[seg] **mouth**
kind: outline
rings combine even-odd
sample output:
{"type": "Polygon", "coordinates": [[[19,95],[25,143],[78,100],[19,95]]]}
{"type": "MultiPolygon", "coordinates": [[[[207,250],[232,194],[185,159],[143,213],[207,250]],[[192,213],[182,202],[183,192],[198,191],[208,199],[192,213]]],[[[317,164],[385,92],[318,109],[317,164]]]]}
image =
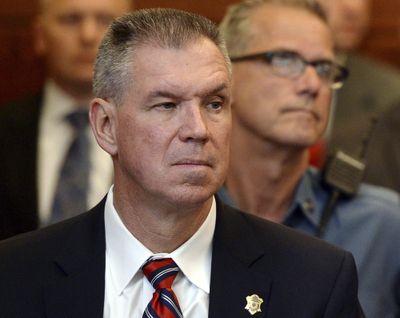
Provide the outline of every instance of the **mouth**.
{"type": "Polygon", "coordinates": [[[300,114],[311,116],[316,119],[318,120],[320,117],[316,112],[311,109],[306,108],[302,107],[290,107],[292,108],[287,108],[283,110],[284,113],[293,114],[300,114]]]}
{"type": "Polygon", "coordinates": [[[359,34],[361,32],[358,24],[349,24],[342,26],[339,31],[340,32],[350,34],[354,34],[352,33],[359,34]]]}
{"type": "Polygon", "coordinates": [[[192,166],[197,167],[195,166],[201,167],[203,166],[212,167],[212,162],[211,164],[210,160],[194,159],[181,159],[173,164],[173,166],[192,166]]]}
{"type": "Polygon", "coordinates": [[[79,63],[94,63],[95,59],[96,59],[96,55],[94,54],[81,54],[75,57],[75,61],[79,63]]]}

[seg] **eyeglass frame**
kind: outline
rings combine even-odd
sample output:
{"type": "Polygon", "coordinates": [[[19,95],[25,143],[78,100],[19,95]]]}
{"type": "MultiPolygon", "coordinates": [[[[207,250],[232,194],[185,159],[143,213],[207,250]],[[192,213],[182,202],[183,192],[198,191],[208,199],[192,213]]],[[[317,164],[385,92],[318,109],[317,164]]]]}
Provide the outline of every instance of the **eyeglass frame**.
{"type": "Polygon", "coordinates": [[[332,83],[330,83],[331,88],[335,90],[341,88],[349,74],[349,70],[345,67],[331,60],[327,59],[320,59],[311,61],[307,60],[298,53],[294,51],[286,50],[276,50],[274,51],[268,51],[246,55],[241,56],[237,56],[229,57],[232,63],[244,61],[255,60],[259,59],[263,61],[272,66],[272,62],[273,58],[280,54],[282,55],[284,54],[293,55],[296,59],[302,63],[302,67],[299,70],[297,74],[291,76],[276,72],[275,71],[275,75],[284,77],[289,78],[296,78],[302,75],[308,65],[313,66],[321,80],[328,80],[327,78],[325,79],[318,71],[318,65],[326,63],[331,65],[337,69],[339,76],[336,76],[340,80],[335,81],[335,77],[331,79],[332,83]]]}

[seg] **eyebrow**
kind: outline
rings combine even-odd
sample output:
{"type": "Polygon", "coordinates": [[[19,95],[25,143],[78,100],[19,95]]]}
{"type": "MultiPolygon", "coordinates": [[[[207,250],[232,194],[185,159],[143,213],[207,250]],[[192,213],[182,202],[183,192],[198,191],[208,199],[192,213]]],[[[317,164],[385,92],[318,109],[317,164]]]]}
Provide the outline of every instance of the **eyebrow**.
{"type": "MultiPolygon", "coordinates": [[[[174,93],[169,90],[155,90],[150,93],[147,98],[149,99],[161,97],[169,98],[174,99],[178,99],[182,98],[182,96],[174,93]]],[[[204,90],[204,92],[201,92],[200,96],[204,97],[205,96],[210,96],[215,95],[228,88],[228,85],[225,83],[223,83],[218,86],[210,90],[204,90]]]]}
{"type": "Polygon", "coordinates": [[[158,90],[154,90],[156,91],[152,91],[147,97],[147,99],[151,99],[159,97],[164,97],[174,99],[178,98],[178,96],[170,91],[158,90]]]}
{"type": "Polygon", "coordinates": [[[223,83],[221,84],[215,88],[209,91],[202,95],[208,96],[215,95],[227,89],[228,89],[228,85],[225,83],[223,83]]]}

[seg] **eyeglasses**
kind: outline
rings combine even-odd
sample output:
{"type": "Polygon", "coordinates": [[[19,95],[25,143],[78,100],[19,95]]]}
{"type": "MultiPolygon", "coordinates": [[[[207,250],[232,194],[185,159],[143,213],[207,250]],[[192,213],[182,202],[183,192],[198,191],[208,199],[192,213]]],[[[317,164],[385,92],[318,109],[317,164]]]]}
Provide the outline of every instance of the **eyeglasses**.
{"type": "Polygon", "coordinates": [[[308,61],[297,53],[292,51],[271,51],[260,53],[235,57],[231,57],[231,62],[237,62],[249,60],[261,59],[270,65],[273,72],[276,75],[288,78],[296,78],[303,74],[307,65],[313,66],[321,80],[328,84],[333,89],[338,89],[342,87],[344,81],[349,75],[348,69],[330,60],[324,59],[308,61]]]}

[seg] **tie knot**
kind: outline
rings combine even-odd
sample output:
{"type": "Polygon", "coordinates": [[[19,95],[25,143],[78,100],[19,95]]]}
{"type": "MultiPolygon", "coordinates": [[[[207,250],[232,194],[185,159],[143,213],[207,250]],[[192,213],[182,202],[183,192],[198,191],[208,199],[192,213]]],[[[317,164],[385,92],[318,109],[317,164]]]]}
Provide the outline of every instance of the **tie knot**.
{"type": "Polygon", "coordinates": [[[142,266],[142,270],[145,276],[155,289],[167,288],[171,288],[173,282],[175,278],[179,271],[179,268],[171,258],[155,259],[151,257],[145,262],[146,263],[142,266]]]}
{"type": "Polygon", "coordinates": [[[81,111],[76,111],[69,114],[66,117],[67,120],[70,124],[76,131],[80,131],[84,130],[87,126],[88,122],[88,113],[89,112],[80,110],[81,111]]]}

